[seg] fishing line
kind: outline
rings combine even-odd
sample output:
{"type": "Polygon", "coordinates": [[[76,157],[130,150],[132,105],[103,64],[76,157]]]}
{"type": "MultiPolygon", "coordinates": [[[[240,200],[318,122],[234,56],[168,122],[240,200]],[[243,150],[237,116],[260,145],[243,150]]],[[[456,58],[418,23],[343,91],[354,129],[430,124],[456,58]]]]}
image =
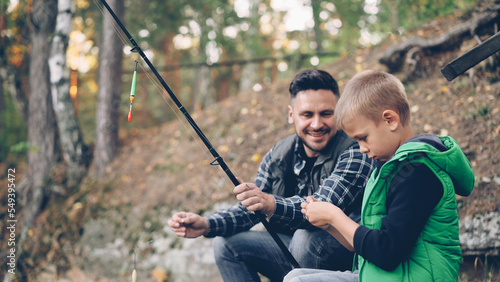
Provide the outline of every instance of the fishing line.
{"type": "Polygon", "coordinates": [[[100,11],[101,13],[108,22],[109,24],[110,22],[112,27],[115,31],[115,32],[120,39],[124,45],[125,46],[129,46],[127,38],[125,37],[123,33],[119,28],[110,14],[105,12],[106,10],[102,3],[99,3],[98,0],[93,0],[96,5],[100,11]]]}
{"type": "MultiPolygon", "coordinates": [[[[177,112],[177,109],[173,108],[171,100],[164,96],[165,91],[157,81],[145,67],[141,64],[138,64],[142,70],[146,75],[151,83],[157,88],[158,93],[169,106],[181,122],[182,125],[186,128],[202,151],[208,160],[212,159],[211,158],[206,151],[206,148],[200,144],[200,142],[193,133],[190,126],[189,128],[184,121],[177,112]]],[[[270,243],[267,237],[264,237],[265,230],[258,230],[257,234],[268,250],[272,250],[270,243]]],[[[270,251],[269,253],[274,259],[277,263],[283,272],[285,272],[282,262],[279,261],[278,258],[274,252],[270,251]]],[[[224,186],[229,187],[227,180],[220,170],[216,171],[224,182],[224,186]]],[[[248,211],[245,215],[250,222],[254,222],[250,216],[249,212],[250,213],[256,216],[253,211],[248,211]]]]}
{"type": "MultiPolygon", "coordinates": [[[[146,75],[148,79],[153,86],[157,88],[157,92],[169,106],[175,114],[185,128],[191,135],[200,149],[204,154],[208,161],[211,159],[207,152],[205,147],[201,145],[200,141],[196,137],[193,133],[190,126],[189,128],[183,119],[178,115],[177,110],[170,104],[172,103],[168,97],[165,97],[165,91],[157,81],[147,69],[141,64],[139,66],[146,75]]],[[[262,230],[258,230],[257,234],[268,250],[272,249],[270,243],[264,235],[262,230]]],[[[274,252],[269,252],[277,263],[283,272],[286,272],[282,264],[274,252]]],[[[217,170],[217,173],[224,182],[224,186],[229,187],[227,180],[220,170],[217,170]]],[[[245,215],[250,222],[253,222],[252,218],[251,218],[249,213],[255,215],[255,212],[249,211],[245,215]]]]}
{"type": "MultiPolygon", "coordinates": [[[[206,147],[202,146],[197,136],[192,133],[192,127],[186,125],[186,121],[178,114],[178,109],[173,107],[171,99],[164,96],[166,91],[154,76],[150,72],[150,68],[146,69],[140,62],[138,65],[146,76],[156,89],[157,92],[162,98],[170,108],[177,118],[181,123],[204,154],[207,160],[211,160],[212,159],[206,151],[206,147]]],[[[125,36],[122,31],[112,17],[98,0],[94,0],[94,2],[107,21],[110,23],[115,32],[124,45],[125,46],[129,46],[128,40],[125,36]]],[[[224,179],[225,185],[228,186],[227,181],[222,173],[218,170],[217,172],[222,179],[224,179]]],[[[131,50],[131,54],[135,52],[131,50]]]]}
{"type": "MultiPolygon", "coordinates": [[[[121,29],[133,46],[132,51],[138,51],[144,61],[149,67],[163,87],[170,95],[170,100],[174,102],[179,110],[182,112],[185,118],[198,135],[198,136],[204,143],[206,147],[214,157],[213,161],[210,163],[213,165],[218,165],[226,174],[234,185],[238,185],[239,182],[235,176],[207,138],[187,111],[160,75],[156,70],[153,65],[123,25],[120,20],[106,2],[105,0],[101,0],[101,2],[106,8],[116,24],[118,24],[121,29]]],[[[254,212],[254,213],[266,228],[268,232],[286,257],[294,267],[299,268],[300,266],[279,237],[276,232],[273,231],[265,215],[260,212],[254,212]]],[[[115,25],[112,24],[113,28],[116,30],[115,25]]],[[[120,35],[120,37],[123,42],[123,38],[120,35]]],[[[103,13],[102,9],[100,8],[101,13],[103,13]]],[[[125,42],[124,44],[128,46],[125,42]]]]}

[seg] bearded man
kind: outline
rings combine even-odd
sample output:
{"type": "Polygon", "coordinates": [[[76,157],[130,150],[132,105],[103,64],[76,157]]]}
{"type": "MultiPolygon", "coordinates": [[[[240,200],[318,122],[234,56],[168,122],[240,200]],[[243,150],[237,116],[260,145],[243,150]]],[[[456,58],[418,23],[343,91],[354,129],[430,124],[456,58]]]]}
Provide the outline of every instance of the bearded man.
{"type": "Polygon", "coordinates": [[[351,139],[342,131],[337,129],[335,123],[335,108],[340,95],[337,81],[328,73],[321,70],[310,69],[298,73],[291,83],[289,89],[291,97],[288,118],[289,123],[294,125],[296,133],[279,141],[266,155],[261,162],[254,183],[243,183],[234,188],[238,203],[230,208],[219,210],[215,214],[205,217],[189,212],[178,212],[169,221],[170,228],[180,237],[194,238],[200,236],[211,238],[215,237],[214,246],[216,263],[224,281],[260,281],[260,274],[267,277],[272,281],[280,281],[293,267],[267,232],[250,230],[259,220],[253,211],[259,211],[267,216],[270,224],[288,248],[301,267],[334,270],[349,270],[352,266],[354,253],[346,249],[332,236],[326,231],[311,224],[301,212],[301,204],[309,196],[334,204],[352,219],[359,222],[361,211],[361,203],[364,187],[374,166],[372,160],[360,152],[357,142],[351,139]]]}

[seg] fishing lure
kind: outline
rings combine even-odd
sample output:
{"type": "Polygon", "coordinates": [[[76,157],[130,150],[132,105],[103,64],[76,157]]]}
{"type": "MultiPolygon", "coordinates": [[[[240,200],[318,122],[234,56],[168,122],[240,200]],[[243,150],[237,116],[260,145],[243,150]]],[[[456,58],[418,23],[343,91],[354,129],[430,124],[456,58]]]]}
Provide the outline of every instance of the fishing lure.
{"type": "MultiPolygon", "coordinates": [[[[137,51],[154,74],[167,92],[172,100],[198,135],[212,155],[215,159],[210,163],[213,165],[218,165],[226,174],[234,185],[239,185],[239,182],[220,155],[217,152],[208,139],[198,126],[194,120],[176,96],[141,49],[117,16],[105,0],[100,0],[115,21],[132,44],[133,46],[133,50],[137,51]]],[[[293,267],[300,268],[300,266],[276,232],[271,228],[270,224],[265,215],[258,211],[254,212],[283,253],[289,260],[293,267]]],[[[129,121],[131,118],[131,113],[129,113],[129,121]]]]}
{"type": "Polygon", "coordinates": [[[133,102],[135,98],[136,79],[137,77],[137,67],[138,61],[135,61],[135,70],[134,70],[132,82],[130,96],[130,108],[128,116],[128,122],[130,122],[132,118],[132,108],[133,102]]]}

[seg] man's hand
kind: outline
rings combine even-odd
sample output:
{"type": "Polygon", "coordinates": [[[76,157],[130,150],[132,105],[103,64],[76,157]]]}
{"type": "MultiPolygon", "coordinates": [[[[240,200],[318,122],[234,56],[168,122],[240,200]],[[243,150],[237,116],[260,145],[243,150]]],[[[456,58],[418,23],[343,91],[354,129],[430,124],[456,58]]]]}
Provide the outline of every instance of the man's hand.
{"type": "Polygon", "coordinates": [[[327,202],[322,202],[312,196],[308,196],[306,202],[301,203],[302,212],[306,217],[309,222],[317,227],[327,230],[330,228],[331,222],[337,211],[343,212],[339,208],[332,204],[327,202]]]}
{"type": "Polygon", "coordinates": [[[180,212],[175,214],[174,214],[168,223],[171,228],[175,233],[178,237],[195,238],[207,234],[209,230],[209,224],[207,219],[197,214],[189,212],[180,212]]]}
{"type": "Polygon", "coordinates": [[[275,202],[274,197],[268,194],[263,192],[253,183],[242,183],[233,189],[233,191],[237,196],[236,198],[240,201],[243,206],[247,207],[248,210],[253,211],[259,211],[269,216],[273,214],[275,210],[275,202]]]}

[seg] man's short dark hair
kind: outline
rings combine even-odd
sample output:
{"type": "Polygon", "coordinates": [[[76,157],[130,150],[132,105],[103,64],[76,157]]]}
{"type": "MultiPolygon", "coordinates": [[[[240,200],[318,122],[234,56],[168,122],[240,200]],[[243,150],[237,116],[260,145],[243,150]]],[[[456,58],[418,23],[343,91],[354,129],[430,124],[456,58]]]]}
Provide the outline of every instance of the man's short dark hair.
{"type": "Polygon", "coordinates": [[[339,98],[339,89],[338,85],[336,81],[328,72],[320,70],[313,69],[309,69],[300,72],[296,76],[290,85],[289,90],[292,100],[295,98],[298,92],[308,90],[331,90],[336,97],[339,98]]]}

